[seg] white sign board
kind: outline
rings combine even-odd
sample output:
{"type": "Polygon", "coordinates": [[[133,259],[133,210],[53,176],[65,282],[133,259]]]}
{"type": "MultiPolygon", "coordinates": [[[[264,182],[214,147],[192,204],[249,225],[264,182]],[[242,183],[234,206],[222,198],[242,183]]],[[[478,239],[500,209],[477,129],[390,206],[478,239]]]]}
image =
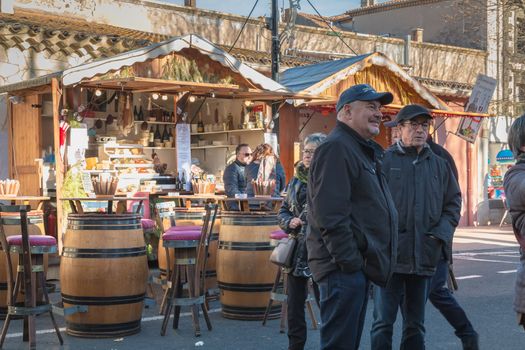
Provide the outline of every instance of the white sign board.
{"type": "Polygon", "coordinates": [[[273,149],[275,154],[278,156],[279,152],[278,146],[278,142],[277,135],[274,133],[264,133],[264,142],[272,146],[273,149]]]}
{"type": "Polygon", "coordinates": [[[176,142],[177,164],[177,170],[182,178],[183,174],[186,180],[186,184],[184,184],[184,189],[189,191],[191,182],[191,144],[190,125],[185,123],[180,123],[176,125],[176,142]]]}
{"type": "MultiPolygon", "coordinates": [[[[487,113],[493,95],[497,84],[497,80],[485,75],[479,74],[471,95],[465,109],[466,112],[481,113],[487,113]]],[[[482,118],[477,116],[470,116],[462,118],[457,130],[455,134],[469,142],[474,143],[482,123],[482,118]]]]}

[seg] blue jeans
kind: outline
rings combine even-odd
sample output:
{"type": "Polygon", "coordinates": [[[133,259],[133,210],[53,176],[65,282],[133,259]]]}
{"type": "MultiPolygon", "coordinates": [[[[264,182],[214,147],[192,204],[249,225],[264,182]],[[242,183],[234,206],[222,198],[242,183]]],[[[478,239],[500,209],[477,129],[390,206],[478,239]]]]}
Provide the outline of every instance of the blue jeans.
{"type": "Polygon", "coordinates": [[[392,344],[393,326],[396,320],[398,309],[401,304],[401,312],[403,319],[403,331],[400,350],[421,350],[425,349],[424,339],[425,331],[424,323],[425,313],[425,306],[430,288],[431,280],[431,276],[421,276],[409,274],[401,274],[395,273],[388,285],[384,288],[374,286],[374,319],[371,332],[371,350],[385,350],[392,349],[392,344]]]}
{"type": "Polygon", "coordinates": [[[321,343],[321,349],[326,350],[336,350],[340,349],[349,350],[358,350],[366,312],[366,308],[368,296],[368,289],[369,283],[362,270],[352,273],[346,273],[338,270],[330,273],[329,275],[319,281],[321,316],[322,324],[320,333],[321,343]]]}
{"type": "Polygon", "coordinates": [[[445,318],[451,326],[455,329],[455,335],[461,339],[472,337],[476,337],[477,334],[462,308],[457,302],[449,289],[447,285],[447,281],[449,272],[448,267],[448,263],[445,259],[441,259],[437,266],[436,272],[432,279],[431,288],[429,298],[430,301],[434,306],[445,318]]]}

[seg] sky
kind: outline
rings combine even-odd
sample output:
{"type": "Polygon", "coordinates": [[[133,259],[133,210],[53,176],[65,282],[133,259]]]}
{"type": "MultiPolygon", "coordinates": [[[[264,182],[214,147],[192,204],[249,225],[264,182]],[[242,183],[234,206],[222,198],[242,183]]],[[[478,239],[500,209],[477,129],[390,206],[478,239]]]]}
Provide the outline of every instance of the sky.
{"type": "MultiPolygon", "coordinates": [[[[197,7],[201,8],[247,16],[256,0],[196,0],[197,7]]],[[[346,11],[356,8],[360,6],[360,0],[309,0],[317,9],[322,16],[330,16],[342,14],[346,11]]],[[[256,17],[261,16],[270,16],[271,12],[270,8],[271,0],[259,0],[252,16],[256,17]]],[[[316,14],[307,0],[300,0],[301,12],[316,14]]],[[[159,0],[179,5],[184,5],[184,0],[159,0]]],[[[289,0],[278,0],[279,6],[289,8],[289,0]]],[[[384,2],[385,0],[380,1],[376,1],[377,3],[384,2]]]]}

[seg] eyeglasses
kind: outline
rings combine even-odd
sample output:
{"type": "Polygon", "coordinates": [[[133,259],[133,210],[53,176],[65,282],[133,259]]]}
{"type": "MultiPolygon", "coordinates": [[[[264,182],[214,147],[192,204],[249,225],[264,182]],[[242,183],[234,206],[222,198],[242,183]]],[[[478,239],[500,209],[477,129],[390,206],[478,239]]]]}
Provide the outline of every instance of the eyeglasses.
{"type": "Polygon", "coordinates": [[[414,121],[408,122],[402,123],[402,125],[406,126],[410,126],[413,130],[417,130],[419,126],[421,126],[423,130],[428,130],[430,125],[430,123],[428,122],[420,122],[420,123],[414,121]]]}
{"type": "Polygon", "coordinates": [[[252,156],[252,153],[244,153],[245,158],[246,157],[248,157],[252,156]]]}
{"type": "Polygon", "coordinates": [[[303,152],[303,154],[308,155],[313,155],[315,151],[315,148],[314,150],[310,149],[304,149],[303,152]]]}

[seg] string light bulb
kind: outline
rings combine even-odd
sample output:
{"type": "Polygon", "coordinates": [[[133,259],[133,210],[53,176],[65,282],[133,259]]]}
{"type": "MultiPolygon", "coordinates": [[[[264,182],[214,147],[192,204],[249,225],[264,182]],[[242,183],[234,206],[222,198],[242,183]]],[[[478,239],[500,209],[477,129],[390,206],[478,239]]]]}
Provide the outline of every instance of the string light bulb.
{"type": "Polygon", "coordinates": [[[95,92],[95,96],[100,97],[102,95],[102,91],[100,89],[96,89],[95,92]]]}
{"type": "Polygon", "coordinates": [[[189,102],[193,103],[193,101],[194,103],[196,99],[195,96],[193,96],[193,95],[189,97],[189,102]]]}
{"type": "Polygon", "coordinates": [[[246,107],[247,105],[247,107],[252,105],[252,101],[248,100],[245,100],[244,103],[246,107]]]}
{"type": "Polygon", "coordinates": [[[161,98],[163,101],[167,101],[168,99],[168,95],[162,95],[161,98]]]}
{"type": "Polygon", "coordinates": [[[154,93],[151,95],[154,100],[157,100],[159,98],[159,94],[158,93],[154,93]]]}

